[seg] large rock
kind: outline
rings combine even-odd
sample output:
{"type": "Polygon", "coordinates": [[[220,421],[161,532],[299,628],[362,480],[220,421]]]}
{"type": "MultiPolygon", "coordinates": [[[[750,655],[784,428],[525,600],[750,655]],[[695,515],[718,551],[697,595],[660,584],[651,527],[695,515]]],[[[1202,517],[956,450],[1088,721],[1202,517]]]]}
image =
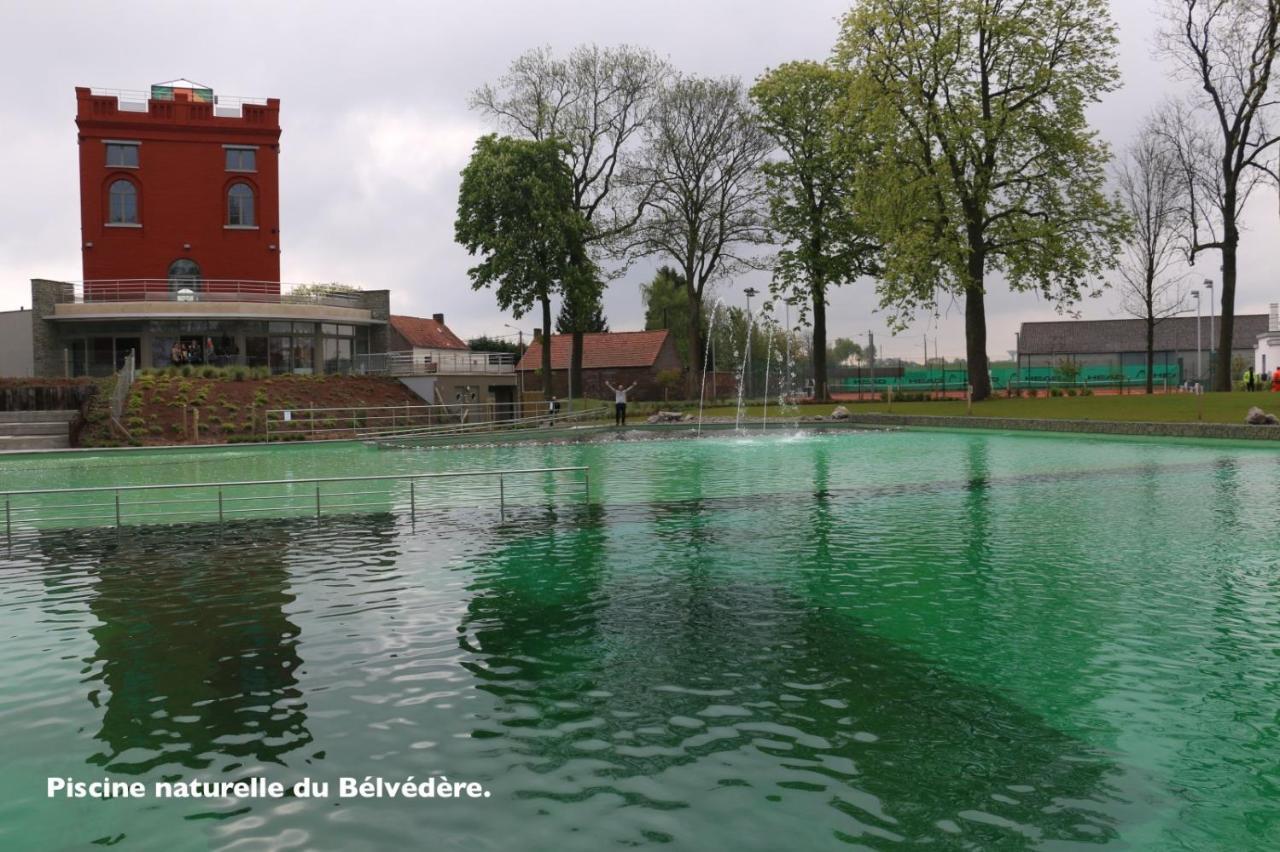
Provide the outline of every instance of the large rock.
{"type": "Polygon", "coordinates": [[[647,417],[647,422],[651,424],[684,422],[691,419],[690,415],[681,412],[669,411],[660,411],[647,417]]]}
{"type": "Polygon", "coordinates": [[[842,406],[837,406],[830,415],[830,419],[835,420],[846,420],[850,418],[850,413],[846,407],[842,406]]]}
{"type": "Polygon", "coordinates": [[[1266,412],[1256,406],[1250,408],[1246,416],[1246,423],[1252,425],[1280,425],[1280,419],[1274,415],[1266,412]]]}

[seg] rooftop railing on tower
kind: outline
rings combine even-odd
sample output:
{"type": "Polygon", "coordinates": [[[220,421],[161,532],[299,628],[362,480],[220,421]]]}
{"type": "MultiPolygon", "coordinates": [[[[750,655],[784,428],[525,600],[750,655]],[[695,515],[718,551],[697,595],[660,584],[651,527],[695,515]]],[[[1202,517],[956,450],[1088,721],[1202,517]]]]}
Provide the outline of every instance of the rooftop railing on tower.
{"type": "Polygon", "coordinates": [[[356,308],[364,308],[363,291],[343,285],[310,284],[228,279],[99,279],[80,282],[67,282],[56,298],[57,303],[80,304],[123,302],[198,302],[211,303],[244,302],[279,304],[312,304],[356,308]]]}
{"type": "MultiPolygon", "coordinates": [[[[117,107],[120,111],[145,113],[149,111],[149,101],[153,100],[151,92],[144,90],[132,90],[92,87],[89,92],[96,97],[116,97],[117,107]]],[[[213,116],[238,118],[243,116],[244,105],[268,106],[268,99],[263,97],[217,95],[213,96],[213,116]]]]}

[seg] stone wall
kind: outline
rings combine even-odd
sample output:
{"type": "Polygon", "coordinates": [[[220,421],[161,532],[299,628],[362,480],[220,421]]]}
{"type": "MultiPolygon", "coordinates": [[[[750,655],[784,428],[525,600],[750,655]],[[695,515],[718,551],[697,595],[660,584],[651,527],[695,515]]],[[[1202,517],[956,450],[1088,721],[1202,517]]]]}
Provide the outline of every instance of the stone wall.
{"type": "Polygon", "coordinates": [[[63,377],[67,375],[67,366],[64,352],[54,323],[46,317],[52,317],[60,294],[69,294],[74,286],[68,283],[34,278],[31,282],[32,292],[32,334],[33,374],[39,377],[63,377]]]}
{"type": "Polygon", "coordinates": [[[384,353],[389,351],[389,333],[390,299],[389,290],[361,291],[360,307],[369,310],[374,324],[370,326],[369,347],[369,353],[384,353]]]}

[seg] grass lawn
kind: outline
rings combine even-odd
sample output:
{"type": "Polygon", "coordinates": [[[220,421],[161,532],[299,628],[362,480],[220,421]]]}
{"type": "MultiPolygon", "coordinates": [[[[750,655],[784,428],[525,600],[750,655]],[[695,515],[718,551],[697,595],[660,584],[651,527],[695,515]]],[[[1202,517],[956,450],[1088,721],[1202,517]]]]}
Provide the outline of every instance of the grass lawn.
{"type": "MultiPolygon", "coordinates": [[[[1264,392],[1233,392],[1229,393],[1207,393],[1200,397],[1189,394],[1103,396],[1046,398],[996,398],[973,404],[973,416],[1041,419],[1170,422],[1197,421],[1201,402],[1204,422],[1243,424],[1248,409],[1253,406],[1280,413],[1280,396],[1264,392]]],[[[894,403],[891,413],[922,415],[966,415],[966,403],[961,400],[894,403]]],[[[891,412],[886,402],[847,402],[842,404],[855,414],[891,412]]],[[[799,406],[800,416],[828,415],[836,404],[799,406]]],[[[709,416],[734,416],[735,408],[730,405],[706,409],[709,416]]],[[[748,408],[749,416],[758,417],[763,413],[763,406],[753,405],[748,408]]],[[[770,405],[769,417],[778,416],[778,407],[770,405]]],[[[783,416],[796,416],[792,407],[783,416]]]]}

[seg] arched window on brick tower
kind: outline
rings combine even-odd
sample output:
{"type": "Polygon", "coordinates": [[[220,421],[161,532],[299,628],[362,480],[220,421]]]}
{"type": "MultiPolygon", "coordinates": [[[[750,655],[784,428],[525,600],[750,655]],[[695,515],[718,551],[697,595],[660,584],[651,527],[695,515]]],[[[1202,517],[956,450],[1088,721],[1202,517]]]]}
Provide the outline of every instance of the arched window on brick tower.
{"type": "Polygon", "coordinates": [[[111,183],[109,190],[109,200],[108,223],[113,224],[131,224],[135,225],[139,223],[137,189],[131,181],[126,179],[118,179],[111,183]]]}
{"type": "Polygon", "coordinates": [[[228,212],[227,225],[235,227],[252,227],[256,225],[254,206],[254,191],[247,183],[235,183],[228,189],[228,212]]]}
{"type": "Polygon", "coordinates": [[[180,258],[175,260],[170,264],[168,272],[169,287],[171,292],[176,293],[178,300],[194,300],[195,293],[201,289],[201,273],[199,265],[194,261],[188,258],[180,258]]]}

